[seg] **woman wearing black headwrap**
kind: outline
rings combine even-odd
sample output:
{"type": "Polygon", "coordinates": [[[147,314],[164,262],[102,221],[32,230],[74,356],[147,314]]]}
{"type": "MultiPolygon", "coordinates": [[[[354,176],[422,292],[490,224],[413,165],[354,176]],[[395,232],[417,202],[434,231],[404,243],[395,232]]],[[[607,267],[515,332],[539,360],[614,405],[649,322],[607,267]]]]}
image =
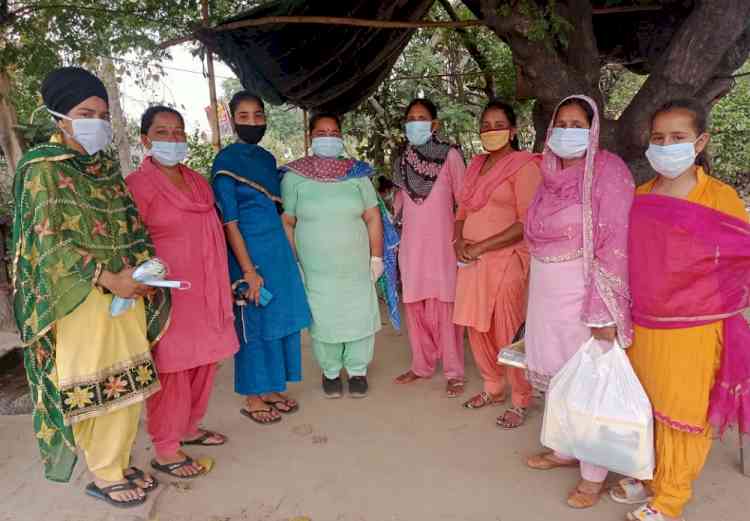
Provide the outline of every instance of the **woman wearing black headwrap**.
{"type": "Polygon", "coordinates": [[[86,488],[86,493],[121,508],[143,504],[146,491],[155,488],[157,481],[128,464],[138,425],[142,402],[159,388],[149,347],[162,335],[169,318],[169,295],[161,289],[145,299],[147,287],[132,280],[133,267],[154,256],[153,247],[132,201],[119,168],[99,152],[111,142],[107,95],[102,81],[81,68],[66,67],[51,72],[42,85],[42,97],[59,130],[50,143],[29,150],[18,164],[14,187],[15,198],[13,287],[15,316],[25,347],[24,360],[35,406],[34,426],[48,480],[68,481],[76,461],[76,447],[82,450],[94,479],[86,488]],[[109,311],[113,296],[135,299],[131,310],[112,318],[109,311]]]}

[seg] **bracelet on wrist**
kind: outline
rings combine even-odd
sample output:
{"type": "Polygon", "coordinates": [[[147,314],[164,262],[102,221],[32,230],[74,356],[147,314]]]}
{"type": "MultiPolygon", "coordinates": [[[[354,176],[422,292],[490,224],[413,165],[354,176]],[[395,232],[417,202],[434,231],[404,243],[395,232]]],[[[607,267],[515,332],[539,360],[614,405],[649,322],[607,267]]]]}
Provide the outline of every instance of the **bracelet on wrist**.
{"type": "Polygon", "coordinates": [[[101,263],[97,263],[95,271],[92,280],[92,286],[97,287],[101,287],[99,283],[99,278],[100,280],[103,270],[103,264],[101,263]]]}

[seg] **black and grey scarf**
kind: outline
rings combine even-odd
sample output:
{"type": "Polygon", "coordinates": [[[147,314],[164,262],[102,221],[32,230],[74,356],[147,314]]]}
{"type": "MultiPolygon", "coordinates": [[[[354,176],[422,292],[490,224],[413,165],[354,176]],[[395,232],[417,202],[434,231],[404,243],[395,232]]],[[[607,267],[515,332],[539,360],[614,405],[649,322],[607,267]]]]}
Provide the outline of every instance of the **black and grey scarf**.
{"type": "Polygon", "coordinates": [[[407,145],[401,154],[396,157],[393,167],[393,183],[401,189],[405,190],[415,203],[420,204],[426,200],[432,189],[451,149],[457,149],[463,158],[460,147],[447,142],[433,133],[428,142],[419,146],[407,145]]]}

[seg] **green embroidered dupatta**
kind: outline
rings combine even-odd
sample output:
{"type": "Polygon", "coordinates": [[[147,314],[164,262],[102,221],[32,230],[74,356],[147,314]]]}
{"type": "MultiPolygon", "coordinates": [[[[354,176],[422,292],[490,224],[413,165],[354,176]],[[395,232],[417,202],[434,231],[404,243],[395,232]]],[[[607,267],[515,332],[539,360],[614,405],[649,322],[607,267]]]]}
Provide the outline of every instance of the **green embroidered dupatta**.
{"type": "MultiPolygon", "coordinates": [[[[25,348],[24,359],[34,407],[33,422],[47,478],[54,481],[68,481],[76,461],[75,444],[72,431],[66,420],[71,401],[64,400],[57,382],[55,358],[55,323],[75,310],[89,296],[95,279],[103,269],[115,273],[155,256],[154,248],[115,162],[101,155],[85,156],[62,145],[50,143],[36,147],[27,152],[17,166],[14,188],[15,202],[13,228],[13,303],[16,320],[25,348]]],[[[148,336],[152,344],[158,341],[169,323],[170,297],[168,290],[160,290],[146,302],[148,336]]],[[[141,373],[128,379],[131,392],[138,392],[138,386],[154,385],[155,376],[147,383],[141,373]]],[[[102,394],[92,387],[92,396],[102,394]]]]}

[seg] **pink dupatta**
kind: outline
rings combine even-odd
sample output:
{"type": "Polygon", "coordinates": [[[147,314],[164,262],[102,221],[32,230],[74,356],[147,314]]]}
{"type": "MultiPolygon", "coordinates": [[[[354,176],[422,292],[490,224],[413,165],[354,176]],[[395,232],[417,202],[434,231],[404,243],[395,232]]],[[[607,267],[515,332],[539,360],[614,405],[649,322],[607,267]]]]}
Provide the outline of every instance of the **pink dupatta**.
{"type": "Polygon", "coordinates": [[[481,168],[490,156],[486,154],[475,156],[470,163],[466,172],[462,189],[458,198],[461,209],[473,212],[478,211],[486,205],[494,191],[503,183],[515,174],[528,163],[535,159],[531,153],[524,151],[514,151],[501,159],[494,165],[490,171],[480,176],[481,168]]]}
{"type": "Polygon", "coordinates": [[[233,319],[232,301],[230,293],[221,291],[228,288],[229,279],[227,249],[223,228],[216,212],[214,195],[210,185],[196,172],[181,164],[179,167],[185,181],[190,189],[192,197],[177,188],[159,169],[150,157],[146,157],[138,168],[132,175],[142,171],[151,180],[161,193],[167,194],[172,204],[181,211],[206,214],[201,220],[204,226],[199,230],[194,230],[190,232],[203,234],[205,243],[212,246],[201,252],[193,252],[193,254],[203,256],[204,264],[205,312],[213,315],[215,328],[220,331],[225,328],[227,322],[233,319]]]}
{"type": "Polygon", "coordinates": [[[750,434],[750,329],[742,315],[743,310],[750,307],[750,225],[734,217],[707,207],[677,198],[655,195],[641,195],[636,198],[631,215],[630,234],[630,253],[631,289],[633,297],[633,319],[638,325],[655,329],[685,328],[723,321],[723,347],[720,365],[710,397],[708,419],[721,435],[730,424],[737,424],[742,432],[750,434]]]}
{"type": "MultiPolygon", "coordinates": [[[[577,95],[565,99],[578,98],[589,104],[595,114],[591,123],[589,144],[584,160],[566,169],[562,168],[562,162],[545,143],[541,167],[542,183],[528,212],[525,234],[532,255],[543,262],[561,262],[583,257],[585,284],[585,297],[581,316],[584,323],[591,327],[600,327],[613,324],[617,326],[619,340],[624,348],[632,343],[632,328],[628,282],[627,246],[629,214],[635,190],[632,174],[620,157],[599,148],[600,117],[596,103],[587,96],[577,95]],[[579,204],[582,209],[581,226],[571,226],[555,218],[563,209],[579,204]]],[[[547,143],[554,127],[556,109],[547,131],[547,143]]]]}

